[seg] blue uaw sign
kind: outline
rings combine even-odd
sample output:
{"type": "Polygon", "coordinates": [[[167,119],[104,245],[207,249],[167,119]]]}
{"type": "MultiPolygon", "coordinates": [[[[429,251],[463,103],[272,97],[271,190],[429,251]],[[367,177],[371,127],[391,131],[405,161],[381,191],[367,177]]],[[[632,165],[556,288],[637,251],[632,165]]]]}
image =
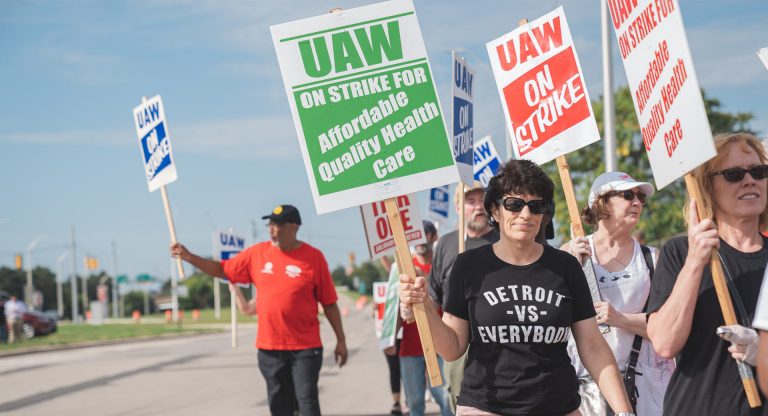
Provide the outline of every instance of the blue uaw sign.
{"type": "MultiPolygon", "coordinates": [[[[246,239],[232,228],[227,229],[229,230],[218,230],[213,233],[213,258],[219,261],[232,259],[245,249],[246,239]]],[[[217,279],[215,280],[224,284],[229,282],[225,279],[221,280],[217,279]]],[[[247,287],[250,285],[237,283],[237,287],[247,287]]],[[[271,263],[266,263],[269,265],[264,268],[271,268],[271,263]]]]}
{"type": "Polygon", "coordinates": [[[431,219],[442,224],[447,222],[449,214],[449,188],[447,184],[439,187],[433,188],[430,190],[430,194],[428,216],[431,219]]]}
{"type": "Polygon", "coordinates": [[[483,187],[487,187],[490,180],[496,173],[503,162],[499,157],[495,147],[491,139],[491,136],[485,136],[474,144],[474,179],[480,182],[483,187]]]}
{"type": "Polygon", "coordinates": [[[152,192],[164,185],[174,182],[177,178],[176,168],[172,154],[169,134],[161,97],[158,95],[144,102],[133,109],[134,119],[149,189],[152,192]]]}
{"type": "Polygon", "coordinates": [[[453,145],[454,156],[459,172],[461,182],[469,184],[473,183],[473,88],[474,72],[467,64],[464,58],[452,52],[452,83],[453,99],[452,103],[453,145]]]}
{"type": "Polygon", "coordinates": [[[233,258],[245,249],[245,237],[230,228],[228,231],[224,231],[220,230],[214,233],[214,257],[218,260],[228,260],[233,258]]]}

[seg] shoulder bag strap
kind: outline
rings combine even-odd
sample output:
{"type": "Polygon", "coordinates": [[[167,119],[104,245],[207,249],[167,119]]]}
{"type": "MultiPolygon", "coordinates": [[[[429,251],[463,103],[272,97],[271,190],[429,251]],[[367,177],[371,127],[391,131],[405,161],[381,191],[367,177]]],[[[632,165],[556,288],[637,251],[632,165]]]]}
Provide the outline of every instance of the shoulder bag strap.
{"type": "MultiPolygon", "coordinates": [[[[624,376],[624,385],[633,409],[636,409],[637,397],[637,393],[635,385],[635,379],[636,367],[639,356],[640,349],[642,345],[642,337],[638,335],[635,335],[632,346],[632,349],[628,358],[626,370],[624,376]]],[[[649,276],[652,280],[654,272],[654,263],[650,249],[646,245],[641,245],[641,249],[647,267],[649,271],[649,276]]],[[[643,308],[643,312],[646,312],[648,307],[648,297],[643,308]]]]}

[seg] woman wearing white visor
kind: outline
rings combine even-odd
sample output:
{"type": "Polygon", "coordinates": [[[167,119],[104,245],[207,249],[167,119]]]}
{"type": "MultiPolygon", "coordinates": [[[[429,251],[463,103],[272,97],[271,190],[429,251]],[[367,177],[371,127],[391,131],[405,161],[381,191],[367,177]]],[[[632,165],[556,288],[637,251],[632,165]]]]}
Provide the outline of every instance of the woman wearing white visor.
{"type": "MultiPolygon", "coordinates": [[[[654,264],[657,257],[655,248],[643,246],[632,238],[643,210],[646,198],[654,194],[654,187],[646,182],[638,182],[625,172],[607,172],[596,178],[590,190],[588,205],[582,212],[583,221],[596,227],[593,234],[565,243],[561,248],[581,259],[591,257],[603,301],[595,303],[598,323],[602,324],[601,331],[612,350],[624,378],[628,395],[638,415],[661,415],[665,389],[674,369],[674,361],[661,358],[657,355],[647,338],[645,312],[649,295],[654,264]]],[[[611,414],[595,383],[589,376],[578,356],[572,341],[569,345],[569,352],[580,380],[580,392],[582,396],[581,413],[586,416],[605,416],[611,414]]]]}

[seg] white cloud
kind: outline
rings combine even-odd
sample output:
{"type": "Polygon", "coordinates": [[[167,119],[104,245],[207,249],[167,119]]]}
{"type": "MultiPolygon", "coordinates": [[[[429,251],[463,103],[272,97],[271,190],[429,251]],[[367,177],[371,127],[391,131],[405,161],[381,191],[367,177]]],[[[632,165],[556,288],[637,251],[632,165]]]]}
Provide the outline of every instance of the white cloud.
{"type": "Polygon", "coordinates": [[[217,155],[223,157],[243,159],[286,159],[295,158],[298,150],[298,145],[293,122],[290,118],[275,116],[221,121],[209,121],[178,126],[173,133],[179,139],[174,139],[174,149],[217,155]]]}
{"type": "MultiPolygon", "coordinates": [[[[170,131],[174,152],[188,152],[212,155],[224,158],[258,160],[283,160],[295,158],[298,151],[298,146],[293,122],[289,117],[265,116],[251,118],[220,120],[212,120],[171,126],[170,131]]],[[[96,143],[106,146],[135,146],[137,139],[132,132],[112,130],[83,130],[64,132],[22,132],[0,133],[0,142],[47,144],[62,144],[75,143],[92,145],[96,143]]]]}
{"type": "Polygon", "coordinates": [[[767,34],[764,21],[754,22],[742,22],[738,23],[715,22],[695,27],[686,31],[700,84],[705,88],[731,86],[744,86],[752,84],[757,80],[764,77],[765,69],[756,56],[756,51],[767,42],[765,36],[753,36],[759,33],[767,34]],[[730,25],[728,30],[722,29],[730,25]]]}

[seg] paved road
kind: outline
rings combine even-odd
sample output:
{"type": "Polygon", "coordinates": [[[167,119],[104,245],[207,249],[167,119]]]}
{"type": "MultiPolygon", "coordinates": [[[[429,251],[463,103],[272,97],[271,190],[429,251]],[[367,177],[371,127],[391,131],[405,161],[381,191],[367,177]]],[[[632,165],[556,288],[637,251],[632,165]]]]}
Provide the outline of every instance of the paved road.
{"type": "MultiPolygon", "coordinates": [[[[0,358],[0,414],[27,415],[127,416],[140,415],[228,415],[268,415],[265,384],[257,368],[257,355],[253,345],[256,327],[254,323],[239,324],[238,348],[231,348],[230,333],[203,335],[156,341],[151,341],[48,352],[0,358]]],[[[348,306],[350,311],[344,322],[350,356],[348,364],[341,370],[335,365],[333,357],[335,338],[326,320],[321,324],[325,358],[320,378],[320,400],[324,415],[387,415],[391,403],[386,362],[374,339],[372,319],[368,308],[358,312],[342,295],[342,306],[348,306]]],[[[438,414],[435,403],[428,403],[429,414],[438,414]]]]}

